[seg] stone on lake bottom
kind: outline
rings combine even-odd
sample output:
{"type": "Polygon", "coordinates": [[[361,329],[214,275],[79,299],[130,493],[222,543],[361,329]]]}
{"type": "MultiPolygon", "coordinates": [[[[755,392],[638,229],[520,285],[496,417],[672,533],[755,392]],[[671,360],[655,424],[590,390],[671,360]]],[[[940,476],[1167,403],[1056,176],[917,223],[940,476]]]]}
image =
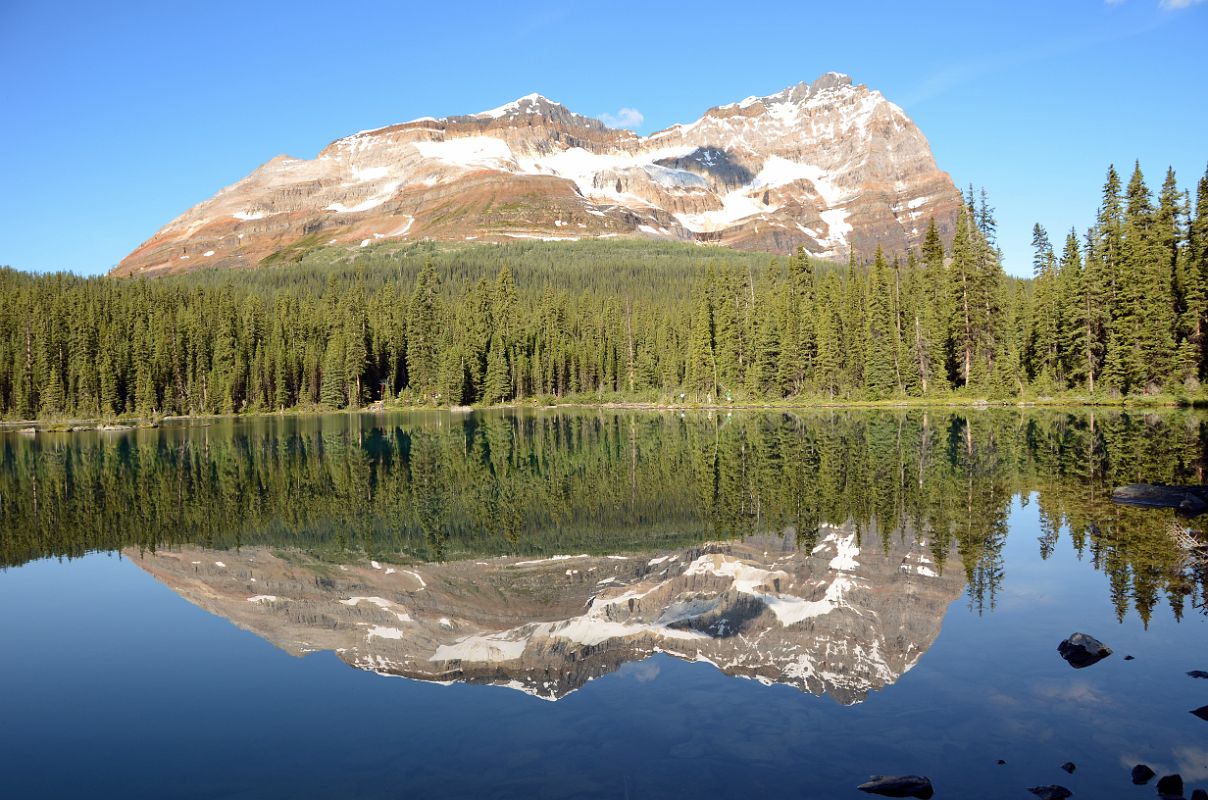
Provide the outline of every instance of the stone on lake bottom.
{"type": "Polygon", "coordinates": [[[1138,764],[1132,768],[1131,774],[1132,782],[1136,785],[1143,785],[1149,782],[1156,774],[1148,765],[1142,764],[1138,764]]]}
{"type": "Polygon", "coordinates": [[[1081,669],[1094,664],[1110,655],[1112,650],[1095,638],[1085,633],[1076,632],[1067,639],[1061,642],[1057,648],[1060,655],[1075,669],[1081,669]]]}
{"type": "Polygon", "coordinates": [[[1155,508],[1173,508],[1186,515],[1195,516],[1208,511],[1208,487],[1200,485],[1174,486],[1163,484],[1131,484],[1115,488],[1112,494],[1112,502],[1127,505],[1155,508]]]}
{"type": "Polygon", "coordinates": [[[1066,762],[1060,767],[1065,771],[1070,774],[1074,773],[1077,768],[1075,762],[1066,762]]]}
{"type": "Polygon", "coordinates": [[[1165,775],[1157,783],[1157,791],[1160,797],[1164,800],[1177,800],[1182,798],[1184,788],[1182,779],[1179,774],[1165,775]]]}
{"type": "Polygon", "coordinates": [[[1059,785],[1047,785],[1028,788],[1028,791],[1035,795],[1041,800],[1063,800],[1072,796],[1072,792],[1066,787],[1059,785]]]}
{"type": "Polygon", "coordinates": [[[1190,713],[1194,715],[1203,720],[1208,721],[1208,704],[1191,711],[1190,713]]]}
{"type": "Polygon", "coordinates": [[[862,791],[888,797],[906,798],[911,797],[927,800],[933,796],[933,788],[929,779],[918,775],[890,776],[874,775],[866,782],[856,787],[862,791]]]}
{"type": "Polygon", "coordinates": [[[1208,671],[1200,670],[1192,670],[1185,673],[1190,677],[1198,679],[1208,679],[1208,671]]]}

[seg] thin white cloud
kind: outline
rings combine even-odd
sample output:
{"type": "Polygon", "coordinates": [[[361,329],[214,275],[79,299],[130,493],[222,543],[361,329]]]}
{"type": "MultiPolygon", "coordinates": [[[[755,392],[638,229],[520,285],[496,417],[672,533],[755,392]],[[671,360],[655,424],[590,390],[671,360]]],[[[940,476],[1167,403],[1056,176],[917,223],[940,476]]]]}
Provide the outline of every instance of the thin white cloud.
{"type": "MultiPolygon", "coordinates": [[[[903,92],[895,101],[908,110],[915,106],[986,76],[1002,72],[1029,63],[1039,62],[1070,55],[1086,49],[1116,42],[1153,30],[1163,23],[1157,14],[1147,24],[1110,32],[1090,32],[1074,37],[1065,37],[1030,43],[1021,48],[984,55],[974,60],[951,65],[927,77],[913,87],[903,92]]],[[[1200,3],[1206,0],[1162,0],[1162,2],[1200,3]]]]}
{"type": "Polygon", "coordinates": [[[1187,780],[1198,782],[1208,777],[1208,749],[1191,746],[1181,746],[1174,749],[1173,753],[1181,772],[1187,780]]]}
{"type": "MultiPolygon", "coordinates": [[[[1159,7],[1164,10],[1178,10],[1202,4],[1206,0],[1159,0],[1159,7]]],[[[1104,0],[1105,4],[1111,6],[1122,5],[1126,0],[1104,0]]]]}
{"type": "Polygon", "coordinates": [[[638,109],[626,107],[622,107],[616,114],[605,113],[600,115],[599,119],[611,128],[635,128],[641,125],[644,120],[644,116],[638,109]]]}

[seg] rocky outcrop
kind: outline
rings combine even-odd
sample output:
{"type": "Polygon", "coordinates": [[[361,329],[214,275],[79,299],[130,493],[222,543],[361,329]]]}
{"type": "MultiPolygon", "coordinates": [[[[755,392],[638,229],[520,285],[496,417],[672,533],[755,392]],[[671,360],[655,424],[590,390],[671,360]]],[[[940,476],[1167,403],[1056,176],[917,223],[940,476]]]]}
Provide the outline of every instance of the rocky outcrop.
{"type": "Polygon", "coordinates": [[[489,111],[437,120],[428,118],[366,131],[335,141],[310,160],[279,156],[169,223],[117,265],[114,275],[162,274],[209,266],[254,267],[273,253],[330,245],[357,248],[385,240],[425,239],[494,241],[629,236],[719,244],[784,253],[802,245],[819,257],[846,257],[850,247],[868,255],[878,244],[893,253],[919,244],[931,217],[948,237],[961,199],[948,175],[938,169],[924,136],[902,111],[875,91],[833,72],[813,82],[709,110],[700,120],[641,137],[574,113],[536,94],[489,111]]]}
{"type": "Polygon", "coordinates": [[[507,686],[553,701],[595,678],[656,653],[708,663],[727,674],[768,684],[785,683],[850,704],[893,682],[914,665],[938,635],[945,610],[964,588],[960,570],[940,575],[924,542],[860,548],[851,529],[829,528],[813,552],[797,550],[792,536],[713,544],[659,555],[558,556],[538,560],[511,558],[406,566],[373,563],[331,566],[296,555],[287,560],[264,548],[218,553],[193,549],[127,556],[186,599],[298,655],[328,649],[356,668],[428,681],[455,681],[507,686]]]}

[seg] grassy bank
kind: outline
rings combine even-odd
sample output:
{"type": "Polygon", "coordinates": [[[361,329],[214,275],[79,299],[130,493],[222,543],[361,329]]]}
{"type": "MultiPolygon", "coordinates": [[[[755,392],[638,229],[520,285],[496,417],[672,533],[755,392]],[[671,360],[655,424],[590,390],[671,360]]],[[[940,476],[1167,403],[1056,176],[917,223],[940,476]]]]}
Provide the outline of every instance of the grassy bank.
{"type": "Polygon", "coordinates": [[[298,406],[277,410],[257,409],[225,414],[166,415],[143,416],[130,414],[97,418],[45,418],[0,420],[0,431],[33,432],[119,431],[157,427],[164,423],[209,422],[227,419],[271,417],[300,417],[342,413],[363,414],[408,411],[455,411],[466,412],[497,409],[603,409],[669,411],[796,411],[819,409],[846,410],[1027,408],[1175,409],[1180,408],[1208,408],[1208,396],[1167,394],[1114,396],[1069,393],[1052,396],[1023,397],[1006,399],[952,395],[933,397],[902,397],[871,400],[824,398],[796,398],[780,400],[739,400],[721,403],[671,397],[637,398],[620,395],[578,395],[555,397],[536,397],[510,403],[463,406],[441,406],[393,401],[352,408],[336,408],[319,405],[298,406]]]}

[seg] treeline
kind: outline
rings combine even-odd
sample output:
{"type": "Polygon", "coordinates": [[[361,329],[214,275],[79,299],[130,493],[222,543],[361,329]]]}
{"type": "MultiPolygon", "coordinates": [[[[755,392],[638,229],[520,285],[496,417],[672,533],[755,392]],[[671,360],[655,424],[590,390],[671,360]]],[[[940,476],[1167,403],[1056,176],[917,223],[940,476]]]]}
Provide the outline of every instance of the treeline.
{"type": "Polygon", "coordinates": [[[1068,232],[1059,258],[1055,253],[1045,229],[1037,223],[1033,232],[1035,278],[1027,347],[1030,378],[1043,389],[1083,386],[1088,391],[1152,393],[1171,386],[1198,387],[1208,366],[1204,330],[1208,320],[1208,173],[1199,181],[1194,207],[1189,192],[1180,191],[1173,169],[1168,169],[1155,204],[1138,163],[1125,187],[1114,167],[1109,169],[1096,222],[1080,241],[1075,229],[1068,232]]]}
{"type": "Polygon", "coordinates": [[[119,280],[0,271],[0,414],[15,418],[226,413],[304,407],[352,408],[376,401],[438,406],[557,399],[716,402],[782,400],[873,400],[900,397],[1010,398],[1073,391],[1101,398],[1137,393],[1196,391],[1206,367],[1204,326],[1208,309],[1208,176],[1200,182],[1194,209],[1169,172],[1155,205],[1138,167],[1126,188],[1111,169],[1097,223],[1082,240],[1071,233],[1059,258],[1037,225],[1035,279],[1006,277],[995,242],[994,210],[970,191],[948,247],[931,223],[920,251],[839,266],[814,261],[801,252],[784,261],[704,248],[597,242],[522,249],[493,246],[465,249],[385,248],[349,259],[345,251],[327,250],[294,266],[156,280],[119,280]]]}
{"type": "Polygon", "coordinates": [[[152,549],[190,544],[223,549],[252,545],[301,549],[321,559],[437,560],[511,554],[645,552],[761,533],[795,531],[800,548],[813,549],[823,525],[851,525],[865,548],[889,547],[895,540],[924,541],[939,569],[961,571],[977,608],[992,606],[1007,577],[1002,555],[1014,502],[1036,500],[1040,515],[1039,552],[1047,558],[1063,536],[1104,575],[1119,616],[1133,608],[1147,621],[1164,599],[1178,616],[1188,607],[1208,611],[1204,567],[1190,564],[1173,544],[1170,528],[1181,524],[1171,512],[1115,506],[1109,500],[1114,485],[1137,481],[1202,482],[1208,425],[1193,411],[1157,414],[990,411],[968,414],[930,411],[712,415],[595,412],[537,413],[494,411],[457,416],[420,412],[405,416],[271,417],[194,429],[174,427],[115,434],[87,433],[0,437],[0,566],[128,547],[152,549]]]}

